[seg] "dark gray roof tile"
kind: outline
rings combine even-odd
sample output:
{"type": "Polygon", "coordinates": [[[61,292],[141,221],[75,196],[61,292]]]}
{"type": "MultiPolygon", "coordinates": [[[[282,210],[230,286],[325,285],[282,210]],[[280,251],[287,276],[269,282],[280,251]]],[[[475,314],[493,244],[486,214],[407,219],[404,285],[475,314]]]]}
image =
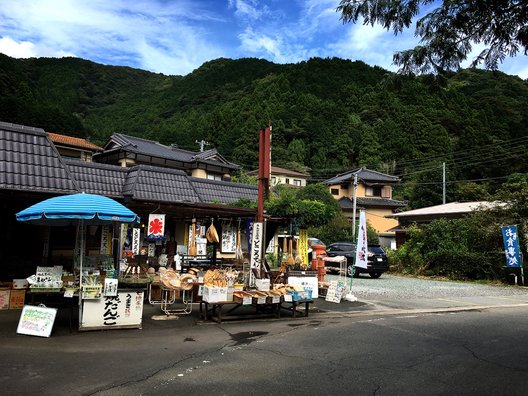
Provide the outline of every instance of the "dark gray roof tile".
{"type": "Polygon", "coordinates": [[[360,168],[355,170],[354,170],[337,175],[331,178],[324,181],[325,184],[330,185],[342,183],[349,183],[353,182],[355,173],[358,175],[358,179],[366,183],[395,183],[399,181],[398,177],[370,170],[366,168],[360,168]]]}
{"type": "Polygon", "coordinates": [[[258,187],[250,185],[230,182],[218,181],[196,178],[191,178],[191,180],[202,201],[206,203],[232,203],[243,199],[256,200],[258,193],[258,187]]]}
{"type": "Polygon", "coordinates": [[[32,191],[43,191],[65,193],[77,192],[75,183],[69,174],[61,158],[44,130],[10,123],[0,122],[0,153],[0,171],[5,173],[5,177],[1,179],[0,189],[32,191]],[[40,175],[42,168],[47,168],[53,172],[53,177],[42,181],[42,186],[37,185],[36,180],[40,175]]]}

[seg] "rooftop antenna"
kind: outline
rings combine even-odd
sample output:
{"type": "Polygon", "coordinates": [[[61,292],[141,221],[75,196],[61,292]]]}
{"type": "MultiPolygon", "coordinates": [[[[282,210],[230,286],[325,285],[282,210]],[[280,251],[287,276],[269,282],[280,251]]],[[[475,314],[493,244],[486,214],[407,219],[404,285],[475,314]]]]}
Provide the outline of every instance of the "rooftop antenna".
{"type": "Polygon", "coordinates": [[[204,150],[204,146],[209,145],[211,144],[203,139],[199,141],[197,140],[194,142],[200,145],[200,152],[203,152],[204,150]]]}

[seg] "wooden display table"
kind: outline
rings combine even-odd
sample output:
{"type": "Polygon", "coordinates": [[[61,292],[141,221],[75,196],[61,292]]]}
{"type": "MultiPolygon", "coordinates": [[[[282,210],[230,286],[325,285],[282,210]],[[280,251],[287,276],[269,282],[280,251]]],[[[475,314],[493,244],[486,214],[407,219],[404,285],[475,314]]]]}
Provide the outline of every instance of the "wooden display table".
{"type": "Polygon", "coordinates": [[[204,320],[212,320],[222,324],[222,320],[231,320],[250,319],[270,317],[280,318],[280,303],[270,303],[258,304],[254,303],[245,305],[240,302],[234,301],[213,302],[201,301],[200,304],[200,318],[204,320]],[[241,312],[242,309],[246,309],[246,312],[241,312]],[[223,310],[225,306],[228,310],[223,310]]]}
{"type": "Polygon", "coordinates": [[[299,301],[282,301],[279,305],[280,309],[285,310],[292,312],[292,317],[296,317],[298,314],[302,314],[297,309],[298,306],[302,306],[304,304],[305,309],[303,314],[302,315],[306,317],[308,317],[309,313],[309,304],[313,304],[313,300],[301,300],[299,301]]]}

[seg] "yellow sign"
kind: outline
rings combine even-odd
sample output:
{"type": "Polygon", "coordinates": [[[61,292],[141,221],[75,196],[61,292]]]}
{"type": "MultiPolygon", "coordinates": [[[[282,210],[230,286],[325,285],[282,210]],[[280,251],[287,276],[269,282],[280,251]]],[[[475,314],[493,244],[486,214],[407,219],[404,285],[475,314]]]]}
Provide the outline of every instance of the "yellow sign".
{"type": "Polygon", "coordinates": [[[308,250],[308,236],[307,229],[300,229],[299,232],[299,240],[298,253],[301,257],[305,265],[309,265],[308,250]]]}

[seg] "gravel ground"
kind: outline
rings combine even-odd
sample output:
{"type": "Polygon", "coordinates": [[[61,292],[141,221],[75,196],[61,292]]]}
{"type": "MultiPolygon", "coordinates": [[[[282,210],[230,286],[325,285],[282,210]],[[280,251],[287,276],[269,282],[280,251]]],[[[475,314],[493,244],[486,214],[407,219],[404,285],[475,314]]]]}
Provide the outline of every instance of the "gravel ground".
{"type": "MultiPolygon", "coordinates": [[[[373,279],[367,275],[363,275],[359,278],[353,278],[352,283],[353,294],[360,299],[374,300],[386,298],[395,299],[437,298],[452,297],[500,296],[505,296],[528,295],[528,288],[526,287],[507,285],[486,285],[467,282],[458,282],[435,280],[421,279],[387,274],[383,274],[379,279],[373,279]]],[[[337,279],[337,275],[326,275],[327,280],[337,279]]],[[[351,279],[347,278],[347,284],[351,279]]]]}

